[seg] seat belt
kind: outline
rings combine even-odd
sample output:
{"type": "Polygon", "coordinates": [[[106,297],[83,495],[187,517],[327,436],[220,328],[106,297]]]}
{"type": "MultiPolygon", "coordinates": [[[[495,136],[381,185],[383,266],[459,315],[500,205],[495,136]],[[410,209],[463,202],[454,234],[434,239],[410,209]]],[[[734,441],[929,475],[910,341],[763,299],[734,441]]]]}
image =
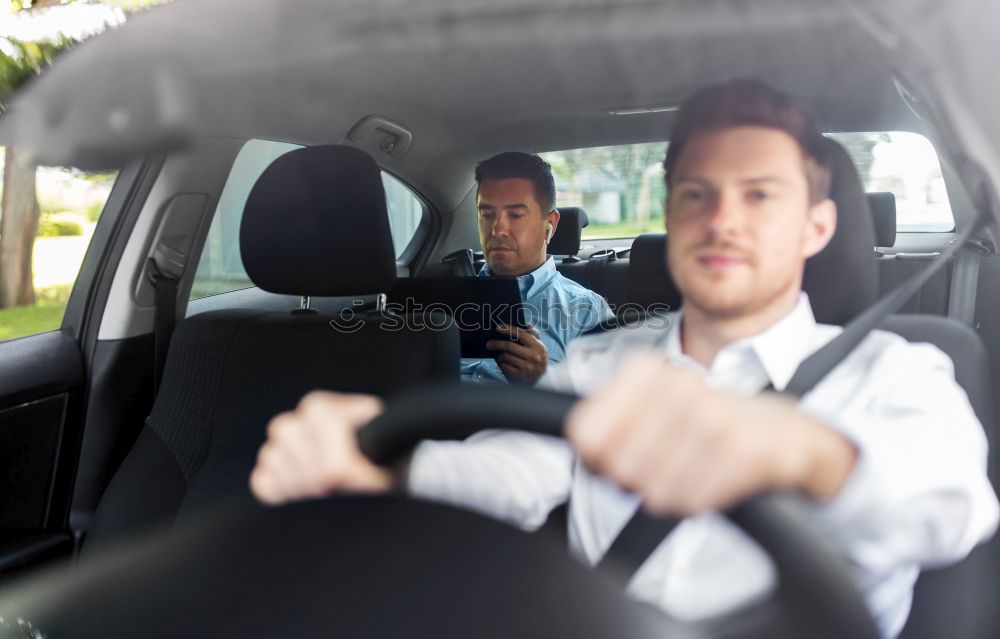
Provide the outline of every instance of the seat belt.
{"type": "Polygon", "coordinates": [[[451,271],[451,275],[455,277],[472,277],[477,274],[474,262],[474,254],[472,249],[465,248],[455,251],[447,255],[442,258],[442,263],[448,264],[451,271]]]}
{"type": "MultiPolygon", "coordinates": [[[[636,572],[657,547],[681,522],[681,518],[671,516],[655,518],[635,516],[629,520],[595,568],[603,573],[610,579],[617,582],[623,590],[636,572]]],[[[773,390],[773,385],[769,383],[761,392],[773,390]]]]}
{"type": "Polygon", "coordinates": [[[981,258],[990,251],[978,243],[969,241],[955,256],[950,286],[948,308],[948,317],[975,328],[975,307],[978,291],[978,283],[981,258]]]}
{"type": "Polygon", "coordinates": [[[154,399],[160,387],[170,340],[176,321],[177,292],[180,275],[183,271],[183,255],[166,244],[161,242],[154,251],[154,256],[149,258],[147,264],[147,276],[155,291],[154,324],[154,399]]]}
{"type": "Polygon", "coordinates": [[[637,571],[653,552],[683,520],[676,516],[656,517],[641,517],[636,515],[632,517],[614,540],[608,550],[595,566],[595,569],[624,590],[637,571]]]}
{"type": "MultiPolygon", "coordinates": [[[[940,256],[927,267],[892,290],[887,295],[850,321],[839,335],[804,360],[796,370],[788,384],[781,392],[799,398],[811,390],[831,371],[852,352],[857,345],[884,320],[898,311],[926,281],[944,266],[950,258],[963,249],[968,238],[988,221],[987,209],[981,209],[973,223],[962,232],[940,256]]],[[[603,571],[612,579],[618,580],[624,589],[637,570],[676,527],[680,520],[674,516],[655,520],[636,514],[624,527],[596,568],[603,571]]]]}
{"type": "Polygon", "coordinates": [[[608,249],[596,252],[589,257],[586,265],[585,278],[590,289],[603,295],[605,271],[608,263],[613,260],[618,259],[613,249],[608,249]]]}

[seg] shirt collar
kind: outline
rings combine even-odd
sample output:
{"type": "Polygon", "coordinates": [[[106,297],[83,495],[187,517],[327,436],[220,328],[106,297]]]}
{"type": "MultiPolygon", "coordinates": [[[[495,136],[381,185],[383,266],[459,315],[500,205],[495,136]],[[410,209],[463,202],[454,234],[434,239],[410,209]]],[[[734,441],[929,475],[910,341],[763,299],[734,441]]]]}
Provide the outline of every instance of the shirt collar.
{"type": "MultiPolygon", "coordinates": [[[[527,298],[539,290],[556,276],[557,271],[553,257],[548,257],[545,262],[533,271],[516,277],[522,298],[527,298]]],[[[479,273],[479,277],[489,277],[494,275],[486,263],[479,273]]]]}
{"type": "MultiPolygon", "coordinates": [[[[721,349],[712,364],[710,372],[727,363],[753,356],[777,391],[785,388],[800,364],[809,354],[816,322],[806,293],[802,292],[795,307],[788,314],[760,333],[734,342],[721,349]]],[[[668,358],[687,367],[703,368],[683,353],[679,334],[683,313],[679,311],[666,336],[665,348],[668,358]]]]}

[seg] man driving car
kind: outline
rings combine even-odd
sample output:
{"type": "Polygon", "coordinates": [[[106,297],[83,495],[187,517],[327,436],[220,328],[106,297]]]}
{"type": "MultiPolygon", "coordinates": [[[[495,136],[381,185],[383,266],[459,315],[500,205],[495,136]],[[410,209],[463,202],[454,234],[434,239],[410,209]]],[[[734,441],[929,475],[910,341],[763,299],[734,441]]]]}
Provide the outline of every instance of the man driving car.
{"type": "Polygon", "coordinates": [[[986,474],[987,440],[946,355],[928,344],[912,344],[893,334],[875,330],[798,404],[762,389],[783,389],[801,362],[840,332],[840,327],[817,324],[801,284],[806,260],[826,247],[836,229],[837,211],[829,196],[831,173],[822,138],[808,113],[783,94],[759,82],[742,80],[706,88],[685,102],[677,114],[666,159],[668,268],[683,296],[683,309],[638,326],[582,338],[569,346],[564,362],[550,369],[538,385],[584,395],[566,422],[566,441],[507,431],[482,433],[463,442],[425,442],[414,451],[403,477],[368,462],[356,448],[354,430],[381,411],[379,400],[365,396],[313,393],[294,411],[274,418],[250,482],[258,499],[270,504],[340,492],[383,492],[399,482],[411,493],[472,508],[531,530],[542,525],[553,508],[569,500],[569,538],[573,553],[591,566],[600,560],[637,508],[687,517],[635,573],[627,592],[682,619],[701,619],[754,603],[775,586],[775,569],[766,555],[718,512],[761,492],[796,491],[812,501],[812,516],[854,568],[858,583],[885,636],[896,636],[906,620],[920,567],[957,561],[996,529],[998,503],[986,474]]]}
{"type": "Polygon", "coordinates": [[[481,244],[486,262],[479,276],[515,277],[522,297],[527,329],[502,324],[497,330],[511,338],[490,340],[487,347],[498,352],[494,359],[463,359],[461,370],[463,380],[482,383],[515,381],[534,385],[543,374],[549,362],[561,362],[569,342],[613,315],[604,297],[557,273],[553,259],[547,256],[546,248],[559,222],[559,213],[555,206],[555,185],[550,166],[537,155],[506,151],[481,162],[476,167],[478,225],[481,244]]]}

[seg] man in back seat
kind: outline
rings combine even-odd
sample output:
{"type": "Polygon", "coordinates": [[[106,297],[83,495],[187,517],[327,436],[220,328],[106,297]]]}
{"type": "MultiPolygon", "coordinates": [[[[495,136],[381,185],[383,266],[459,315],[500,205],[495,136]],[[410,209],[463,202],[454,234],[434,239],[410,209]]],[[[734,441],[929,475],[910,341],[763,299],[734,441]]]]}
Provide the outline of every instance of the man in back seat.
{"type": "Polygon", "coordinates": [[[481,243],[486,263],[479,276],[517,277],[523,303],[528,330],[502,325],[499,330],[511,338],[489,341],[488,347],[498,352],[495,359],[463,359],[461,369],[463,380],[478,383],[491,383],[512,381],[533,384],[544,374],[549,363],[562,361],[569,342],[613,315],[605,298],[558,273],[552,258],[547,256],[546,247],[560,221],[555,202],[555,185],[550,166],[537,155],[507,151],[480,162],[476,168],[478,224],[481,243]]]}
{"type": "Polygon", "coordinates": [[[569,541],[576,557],[596,565],[637,509],[687,516],[634,574],[627,592],[685,620],[709,617],[749,605],[774,590],[777,575],[768,556],[718,512],[759,492],[796,491],[811,501],[810,515],[847,560],[885,637],[897,635],[906,620],[919,569],[958,561],[996,529],[999,507],[986,473],[987,440],[946,355],[929,344],[911,344],[895,334],[875,330],[798,404],[761,389],[784,389],[801,362],[842,330],[817,323],[801,286],[805,262],[830,242],[837,222],[836,205],[828,198],[831,174],[823,140],[808,114],[786,96],[758,82],[736,81],[700,91],[679,110],[666,159],[669,270],[683,296],[683,309],[642,325],[581,338],[571,345],[564,362],[550,369],[539,385],[586,396],[567,419],[566,441],[510,431],[482,433],[463,442],[423,442],[414,452],[403,478],[368,462],[358,450],[354,431],[381,411],[379,401],[367,396],[315,393],[304,398],[296,411],[275,417],[250,483],[259,500],[274,503],[337,492],[380,492],[401,481],[411,493],[477,509],[527,529],[540,527],[552,509],[569,499],[569,541]]]}

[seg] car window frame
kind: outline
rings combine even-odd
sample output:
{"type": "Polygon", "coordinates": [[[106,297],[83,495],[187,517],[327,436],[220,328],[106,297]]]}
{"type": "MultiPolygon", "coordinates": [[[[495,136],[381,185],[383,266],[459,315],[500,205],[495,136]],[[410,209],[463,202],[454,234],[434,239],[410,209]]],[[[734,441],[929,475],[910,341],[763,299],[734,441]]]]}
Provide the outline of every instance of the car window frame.
{"type": "Polygon", "coordinates": [[[422,251],[430,246],[432,231],[439,226],[436,219],[438,215],[436,210],[425,196],[409,182],[397,174],[379,165],[381,172],[398,182],[421,206],[421,218],[413,234],[404,249],[396,259],[396,265],[411,268],[416,264],[422,251]]]}

